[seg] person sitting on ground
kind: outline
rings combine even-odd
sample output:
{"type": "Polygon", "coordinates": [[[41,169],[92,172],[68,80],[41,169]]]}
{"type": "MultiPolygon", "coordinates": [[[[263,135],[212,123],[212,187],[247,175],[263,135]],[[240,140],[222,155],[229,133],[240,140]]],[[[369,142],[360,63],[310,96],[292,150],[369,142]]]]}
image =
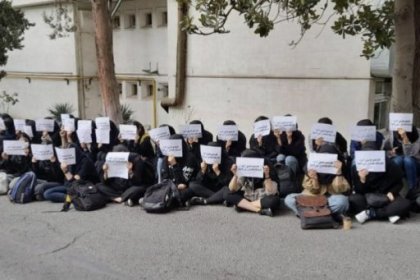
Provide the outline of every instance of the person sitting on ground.
{"type": "MultiPolygon", "coordinates": [[[[169,156],[165,156],[162,166],[161,172],[162,180],[168,179],[173,181],[179,191],[182,205],[179,206],[185,206],[187,210],[189,206],[189,201],[188,201],[190,197],[187,190],[191,182],[195,177],[199,169],[199,164],[193,153],[189,151],[186,142],[182,140],[182,157],[169,156]]],[[[183,140],[183,136],[179,134],[171,135],[170,139],[179,139],[183,140]]]]}
{"type": "MultiPolygon", "coordinates": [[[[216,163],[211,165],[206,164],[202,159],[199,171],[195,179],[190,183],[190,187],[188,188],[189,196],[192,197],[190,201],[191,205],[201,205],[222,203],[226,198],[228,191],[227,186],[231,179],[231,174],[230,169],[233,163],[232,159],[228,156],[222,148],[221,160],[220,164],[216,163]]],[[[211,142],[207,145],[214,147],[220,147],[219,143],[215,142],[211,142]]]]}
{"type": "MultiPolygon", "coordinates": [[[[256,138],[254,134],[252,134],[249,140],[249,146],[252,150],[256,151],[261,155],[259,156],[270,160],[275,160],[276,156],[278,155],[278,151],[276,151],[276,144],[277,146],[276,138],[272,130],[271,130],[269,134],[264,136],[259,135],[256,138]]],[[[254,123],[256,123],[263,120],[268,120],[268,117],[264,116],[260,116],[255,119],[254,123]]]]}
{"type": "Polygon", "coordinates": [[[390,137],[385,141],[384,149],[388,151],[388,155],[399,167],[403,169],[408,185],[408,189],[414,189],[417,185],[417,179],[420,174],[420,140],[419,133],[416,127],[413,124],[412,128],[412,132],[408,132],[401,128],[394,132],[390,133],[390,137]]]}
{"type": "MultiPolygon", "coordinates": [[[[280,201],[278,194],[278,179],[268,159],[264,160],[263,174],[264,178],[239,177],[237,173],[237,164],[232,164],[231,171],[233,176],[229,183],[228,187],[230,191],[226,198],[226,201],[235,206],[236,211],[246,210],[252,212],[258,213],[262,215],[273,216],[273,212],[279,207],[280,201]]],[[[241,156],[244,157],[256,158],[261,157],[259,152],[249,149],[248,149],[243,152],[241,156]]]]}
{"type": "MultiPolygon", "coordinates": [[[[400,219],[408,216],[410,208],[410,201],[404,198],[399,195],[403,185],[403,172],[400,167],[395,164],[392,160],[386,158],[385,167],[385,172],[369,172],[365,169],[357,170],[356,164],[352,166],[352,179],[354,186],[354,194],[350,195],[349,199],[350,205],[350,212],[354,214],[358,222],[363,224],[368,220],[376,219],[381,220],[388,219],[391,223],[395,223],[400,219]]],[[[375,150],[375,142],[367,142],[362,146],[362,150],[375,150]]]]}
{"type": "Polygon", "coordinates": [[[298,216],[298,210],[296,204],[296,197],[300,195],[311,195],[315,196],[320,195],[327,195],[329,207],[335,219],[340,220],[341,216],[345,214],[349,207],[349,203],[348,198],[345,194],[350,191],[351,188],[349,183],[343,175],[344,165],[344,160],[337,148],[333,145],[323,145],[318,148],[318,153],[338,154],[338,160],[334,163],[337,170],[336,174],[331,174],[317,173],[315,170],[311,169],[305,174],[302,185],[303,189],[304,189],[302,193],[297,193],[286,195],[285,202],[286,206],[292,210],[298,216]]]}
{"type": "Polygon", "coordinates": [[[295,175],[297,175],[303,172],[303,167],[306,165],[307,159],[305,143],[305,137],[300,130],[296,129],[295,131],[281,131],[276,129],[274,132],[275,140],[276,142],[275,149],[277,153],[276,162],[284,163],[286,165],[291,168],[295,175]]]}
{"type": "MultiPolygon", "coordinates": [[[[246,149],[246,137],[242,132],[238,130],[238,139],[237,141],[227,140],[228,141],[218,139],[218,137],[216,137],[217,142],[219,143],[228,156],[235,158],[240,156],[242,152],[246,149]]],[[[223,122],[223,125],[235,125],[237,124],[233,121],[231,120],[227,120],[223,122]]]]}

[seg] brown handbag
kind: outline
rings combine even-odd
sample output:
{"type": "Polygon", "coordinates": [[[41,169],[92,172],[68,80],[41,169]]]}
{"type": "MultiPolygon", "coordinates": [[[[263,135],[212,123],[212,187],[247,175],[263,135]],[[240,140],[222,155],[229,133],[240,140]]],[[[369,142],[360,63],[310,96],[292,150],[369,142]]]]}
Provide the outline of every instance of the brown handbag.
{"type": "Polygon", "coordinates": [[[334,228],[338,228],[338,223],[333,219],[331,211],[328,206],[328,201],[326,196],[322,195],[313,196],[309,195],[300,195],[296,197],[296,203],[300,219],[301,219],[301,229],[313,229],[334,228]]]}

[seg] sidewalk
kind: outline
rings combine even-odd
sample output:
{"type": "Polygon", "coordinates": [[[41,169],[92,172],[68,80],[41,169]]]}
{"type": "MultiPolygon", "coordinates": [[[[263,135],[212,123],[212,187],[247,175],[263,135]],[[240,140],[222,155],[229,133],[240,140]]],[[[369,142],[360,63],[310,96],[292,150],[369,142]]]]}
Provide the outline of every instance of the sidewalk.
{"type": "Polygon", "coordinates": [[[23,205],[14,205],[4,195],[0,198],[1,230],[0,260],[0,280],[38,279],[42,280],[55,279],[204,279],[389,279],[420,279],[420,268],[418,264],[420,257],[420,214],[394,225],[387,222],[368,222],[362,226],[353,221],[353,229],[349,231],[339,230],[318,230],[304,231],[300,229],[299,220],[288,212],[283,212],[278,216],[272,218],[249,213],[236,213],[233,209],[220,206],[197,206],[188,211],[177,211],[162,215],[148,214],[138,207],[131,208],[115,204],[94,212],[78,212],[73,209],[69,213],[53,212],[61,210],[61,205],[47,202],[35,202],[23,205]]]}

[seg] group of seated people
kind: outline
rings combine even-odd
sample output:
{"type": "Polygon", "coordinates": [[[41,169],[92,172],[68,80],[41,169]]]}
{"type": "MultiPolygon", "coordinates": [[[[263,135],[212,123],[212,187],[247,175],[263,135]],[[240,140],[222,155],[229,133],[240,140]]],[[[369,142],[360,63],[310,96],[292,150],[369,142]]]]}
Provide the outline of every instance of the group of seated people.
{"type": "MultiPolygon", "coordinates": [[[[13,118],[6,114],[1,114],[5,129],[0,131],[0,146],[1,150],[0,169],[10,180],[32,170],[38,177],[34,195],[36,200],[47,200],[53,202],[65,202],[67,189],[72,182],[80,180],[95,183],[101,193],[114,203],[123,203],[128,206],[141,205],[142,198],[149,187],[166,179],[174,181],[180,195],[180,208],[189,209],[190,205],[206,205],[221,204],[232,207],[236,210],[253,212],[272,217],[284,204],[297,215],[296,196],[301,195],[327,195],[330,210],[338,221],[344,216],[354,216],[361,224],[371,219],[388,220],[393,223],[409,216],[410,211],[418,211],[420,203],[420,193],[418,189],[418,177],[420,173],[420,139],[416,126],[409,132],[402,129],[391,131],[386,139],[380,132],[376,132],[376,141],[351,141],[349,154],[347,140],[337,131],[334,143],[324,141],[322,137],[308,140],[309,152],[337,154],[336,174],[323,174],[307,167],[308,158],[304,134],[297,129],[289,130],[272,129],[268,135],[250,135],[248,146],[245,134],[238,130],[237,140],[222,140],[205,129],[202,123],[196,120],[189,123],[201,125],[201,138],[187,138],[177,133],[172,126],[166,124],[170,133],[169,139],[182,139],[182,155],[175,156],[162,153],[157,139],[153,140],[140,122],[130,121],[138,129],[134,140],[123,140],[116,124],[109,120],[109,144],[97,143],[95,137],[95,122],[91,120],[92,140],[89,144],[81,142],[76,132],[64,129],[59,120],[55,121],[53,131],[37,131],[34,120],[25,120],[27,126],[31,128],[31,135],[15,128],[13,118]],[[354,161],[355,152],[361,150],[384,150],[387,154],[384,172],[369,172],[365,169],[358,170],[354,161]],[[47,160],[40,160],[32,155],[31,144],[51,144],[55,147],[75,149],[75,164],[60,163],[56,154],[47,160]],[[128,178],[109,177],[106,156],[110,152],[128,152],[128,178]],[[262,178],[239,176],[236,160],[238,158],[264,158],[262,178]],[[298,188],[292,193],[282,193],[282,185],[274,165],[286,166],[292,174],[298,188]],[[200,145],[222,147],[220,163],[207,164],[201,157],[200,145]],[[4,140],[19,140],[28,144],[24,155],[9,155],[2,150],[4,140]],[[408,194],[400,195],[405,181],[408,188],[408,194]]],[[[370,126],[374,125],[369,119],[358,121],[357,126],[370,126]]],[[[317,122],[332,125],[330,118],[323,117],[317,122]]],[[[227,120],[222,125],[235,125],[235,121],[227,120]]],[[[254,121],[269,120],[264,115],[254,121]]]]}

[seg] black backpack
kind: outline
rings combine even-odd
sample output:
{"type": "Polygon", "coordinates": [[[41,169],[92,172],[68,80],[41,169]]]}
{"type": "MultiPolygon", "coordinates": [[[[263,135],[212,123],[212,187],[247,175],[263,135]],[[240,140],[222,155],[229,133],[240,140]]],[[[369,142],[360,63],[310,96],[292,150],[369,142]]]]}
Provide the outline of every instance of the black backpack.
{"type": "Polygon", "coordinates": [[[300,195],[296,197],[296,204],[301,222],[301,229],[317,229],[338,228],[339,224],[336,222],[332,216],[332,213],[328,206],[328,201],[326,196],[322,195],[315,196],[309,195],[300,195]]]}
{"type": "Polygon", "coordinates": [[[75,209],[79,211],[91,211],[96,210],[102,208],[107,204],[108,200],[103,194],[99,192],[97,186],[92,183],[84,181],[78,180],[80,181],[74,181],[68,189],[67,192],[67,198],[62,211],[68,211],[70,204],[73,204],[75,209]]]}
{"type": "Polygon", "coordinates": [[[291,168],[284,164],[280,163],[275,163],[274,168],[275,172],[278,178],[279,184],[278,190],[279,192],[279,196],[283,198],[292,193],[300,193],[301,191],[300,187],[298,186],[296,177],[294,173],[291,168]]]}
{"type": "Polygon", "coordinates": [[[170,211],[174,206],[180,205],[180,201],[179,192],[175,184],[171,180],[167,179],[159,183],[149,187],[146,192],[143,198],[142,206],[146,212],[153,213],[164,213],[170,211]]]}
{"type": "Polygon", "coordinates": [[[30,202],[33,200],[34,196],[34,190],[37,180],[36,175],[34,172],[30,171],[25,173],[18,178],[15,183],[9,191],[8,196],[11,202],[17,203],[21,203],[21,204],[30,202]]]}

